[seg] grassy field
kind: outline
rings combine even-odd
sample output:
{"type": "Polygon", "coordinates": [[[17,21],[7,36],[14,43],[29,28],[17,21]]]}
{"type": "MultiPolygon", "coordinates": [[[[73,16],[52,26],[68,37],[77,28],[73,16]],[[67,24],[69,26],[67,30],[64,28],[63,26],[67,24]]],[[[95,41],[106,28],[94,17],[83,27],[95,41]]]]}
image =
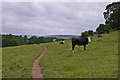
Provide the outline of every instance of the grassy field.
{"type": "Polygon", "coordinates": [[[2,48],[2,77],[5,78],[31,78],[31,72],[32,64],[37,57],[38,56],[41,54],[44,48],[43,48],[46,44],[48,49],[47,51],[43,57],[40,62],[40,66],[42,66],[42,73],[43,73],[45,78],[116,78],[118,74],[118,31],[117,31],[109,33],[111,34],[108,37],[105,33],[102,38],[98,38],[97,35],[93,37],[92,41],[87,47],[87,51],[85,52],[84,53],[83,46],[77,46],[75,47],[75,51],[76,52],[72,53],[72,49],[71,40],[67,40],[64,45],[58,45],[58,42],[42,44],[40,45],[25,45],[12,47],[8,47],[2,48]]]}
{"type": "Polygon", "coordinates": [[[42,47],[45,45],[21,45],[23,46],[11,47],[7,47],[2,49],[2,77],[5,78],[31,78],[31,71],[33,61],[34,63],[34,59],[36,59],[42,52],[44,48],[42,47]]]}
{"type": "Polygon", "coordinates": [[[76,46],[75,51],[76,52],[72,53],[72,49],[71,40],[65,41],[65,44],[63,45],[58,45],[58,43],[52,43],[48,45],[47,46],[48,50],[47,52],[40,62],[40,64],[42,67],[42,71],[44,75],[45,78],[117,78],[118,72],[118,31],[117,31],[110,33],[110,36],[107,36],[107,34],[103,34],[103,36],[102,38],[98,38],[97,35],[93,37],[92,41],[87,47],[87,51],[85,52],[84,53],[83,46],[76,46]]]}

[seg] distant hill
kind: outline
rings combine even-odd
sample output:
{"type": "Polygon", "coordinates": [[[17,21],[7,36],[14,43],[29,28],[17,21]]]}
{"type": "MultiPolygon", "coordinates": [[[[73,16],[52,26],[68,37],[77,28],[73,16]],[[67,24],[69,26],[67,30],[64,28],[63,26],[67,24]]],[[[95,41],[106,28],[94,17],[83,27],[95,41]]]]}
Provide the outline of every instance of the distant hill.
{"type": "Polygon", "coordinates": [[[80,37],[80,35],[47,35],[42,37],[46,37],[47,39],[47,37],[58,38],[69,39],[73,37],[80,37]]]}
{"type": "MultiPolygon", "coordinates": [[[[29,38],[33,36],[39,37],[43,37],[47,38],[51,37],[52,38],[58,38],[69,39],[73,37],[80,37],[82,35],[47,35],[43,36],[31,35],[27,35],[27,38],[29,38]]],[[[23,38],[25,35],[22,35],[23,38]]],[[[2,35],[1,33],[0,35],[2,35]]],[[[20,36],[19,34],[18,36],[20,36]]],[[[5,34],[4,33],[4,35],[5,35],[5,34]]]]}

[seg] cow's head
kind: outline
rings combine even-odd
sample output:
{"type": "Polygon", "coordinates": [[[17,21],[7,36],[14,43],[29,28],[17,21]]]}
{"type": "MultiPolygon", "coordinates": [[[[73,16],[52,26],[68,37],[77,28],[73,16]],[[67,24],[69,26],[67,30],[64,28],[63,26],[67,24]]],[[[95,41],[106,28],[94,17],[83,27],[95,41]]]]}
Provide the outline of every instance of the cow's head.
{"type": "Polygon", "coordinates": [[[90,43],[92,38],[90,37],[88,37],[88,42],[90,43]]]}

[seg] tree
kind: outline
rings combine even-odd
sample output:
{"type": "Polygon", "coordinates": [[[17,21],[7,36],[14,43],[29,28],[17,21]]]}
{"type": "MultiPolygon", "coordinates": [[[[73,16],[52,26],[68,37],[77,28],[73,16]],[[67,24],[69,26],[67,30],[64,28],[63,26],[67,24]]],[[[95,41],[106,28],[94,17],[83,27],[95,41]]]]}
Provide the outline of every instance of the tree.
{"type": "Polygon", "coordinates": [[[98,28],[96,30],[98,34],[103,34],[101,33],[109,32],[111,30],[111,26],[108,24],[100,24],[98,28]]]}
{"type": "Polygon", "coordinates": [[[3,35],[2,38],[2,47],[12,46],[16,46],[20,44],[19,43],[18,39],[16,39],[13,35],[9,34],[11,35],[3,35]]]}
{"type": "Polygon", "coordinates": [[[39,39],[35,36],[33,36],[30,38],[28,43],[30,44],[34,44],[39,43],[39,39]]]}
{"type": "Polygon", "coordinates": [[[107,32],[108,32],[113,28],[109,25],[111,24],[108,24],[104,25],[104,31],[107,32]]]}
{"type": "MultiPolygon", "coordinates": [[[[32,37],[28,39],[26,35],[23,37],[21,36],[23,35],[17,35],[7,34],[7,35],[0,35],[0,38],[2,36],[2,43],[1,44],[3,45],[0,45],[0,47],[3,46],[1,47],[14,46],[15,46],[27,44],[34,44],[45,43],[52,42],[54,38],[48,37],[50,38],[39,37],[39,38],[35,36],[32,36],[32,37]]],[[[61,39],[57,39],[58,41],[61,39]]]]}
{"type": "Polygon", "coordinates": [[[105,32],[104,28],[104,24],[100,24],[98,28],[96,30],[97,33],[100,34],[104,33],[105,32]]]}
{"type": "Polygon", "coordinates": [[[82,32],[81,37],[81,38],[89,36],[88,35],[88,31],[84,31],[86,32],[82,32]]]}
{"type": "Polygon", "coordinates": [[[114,29],[120,29],[120,2],[114,2],[111,4],[107,5],[105,10],[107,11],[103,13],[104,15],[104,17],[106,21],[105,22],[106,24],[110,24],[110,26],[114,29]]]}
{"type": "Polygon", "coordinates": [[[93,30],[89,30],[88,33],[88,35],[93,36],[93,30]]]}
{"type": "Polygon", "coordinates": [[[91,36],[93,36],[93,30],[87,30],[89,31],[82,32],[81,37],[80,35],[81,38],[91,36]]]}
{"type": "Polygon", "coordinates": [[[24,38],[24,44],[27,44],[28,40],[28,39],[26,35],[22,38],[24,38]]]}

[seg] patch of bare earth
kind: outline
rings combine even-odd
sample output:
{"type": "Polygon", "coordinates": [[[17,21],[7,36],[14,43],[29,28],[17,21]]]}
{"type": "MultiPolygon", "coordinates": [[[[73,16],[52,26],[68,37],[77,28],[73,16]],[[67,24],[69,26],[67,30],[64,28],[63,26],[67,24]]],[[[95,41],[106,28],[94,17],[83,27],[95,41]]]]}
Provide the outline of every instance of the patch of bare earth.
{"type": "Polygon", "coordinates": [[[32,68],[32,78],[35,80],[43,79],[43,74],[41,73],[41,69],[39,64],[40,60],[44,55],[47,50],[47,47],[45,45],[44,50],[40,56],[34,61],[32,68]]]}

